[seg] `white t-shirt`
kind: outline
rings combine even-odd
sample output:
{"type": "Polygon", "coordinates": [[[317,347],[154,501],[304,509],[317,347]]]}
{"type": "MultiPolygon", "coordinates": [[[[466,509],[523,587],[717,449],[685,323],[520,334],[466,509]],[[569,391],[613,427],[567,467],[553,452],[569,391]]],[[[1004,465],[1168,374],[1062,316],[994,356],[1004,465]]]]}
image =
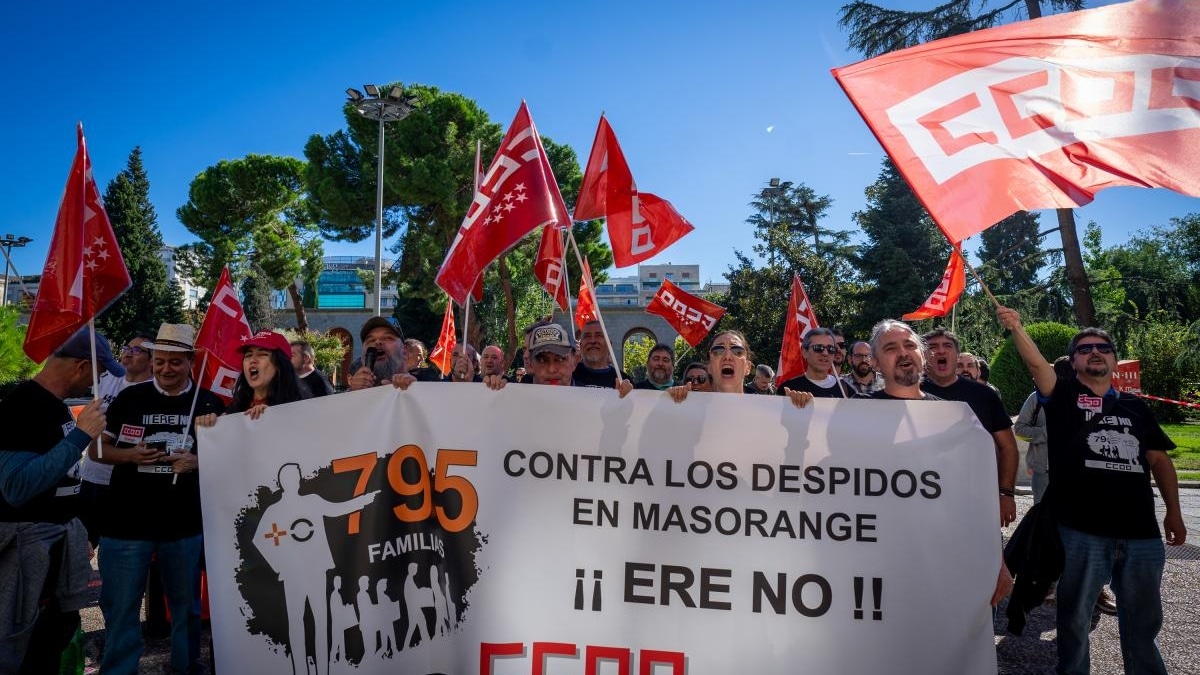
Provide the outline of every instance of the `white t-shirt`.
{"type": "MultiPolygon", "coordinates": [[[[106,410],[111,403],[124,388],[141,382],[130,382],[124,377],[118,377],[105,373],[101,377],[98,383],[96,395],[101,399],[101,410],[106,410]]],[[[81,476],[83,480],[100,485],[109,485],[113,468],[112,464],[106,464],[91,460],[86,451],[83,457],[81,476]]],[[[143,381],[151,381],[152,377],[143,381]]]]}

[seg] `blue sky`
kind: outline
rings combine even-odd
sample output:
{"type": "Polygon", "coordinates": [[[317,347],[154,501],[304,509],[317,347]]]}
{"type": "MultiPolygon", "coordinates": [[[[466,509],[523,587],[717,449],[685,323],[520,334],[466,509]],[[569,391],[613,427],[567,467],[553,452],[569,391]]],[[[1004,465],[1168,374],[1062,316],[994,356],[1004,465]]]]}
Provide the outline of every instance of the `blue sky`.
{"type": "MultiPolygon", "coordinates": [[[[733,249],[750,251],[749,200],[772,177],[804,183],[835,201],[823,225],[854,231],[852,213],[865,207],[863,191],[879,174],[882,151],[828,71],[857,60],[836,21],[840,1],[769,0],[751,4],[720,2],[529,2],[518,4],[471,2],[213,2],[201,3],[44,1],[6,4],[0,11],[0,44],[6,56],[2,83],[10,102],[1,108],[0,233],[31,237],[35,242],[13,254],[21,274],[40,273],[74,149],[74,124],[82,119],[101,192],[136,146],[141,146],[160,226],[169,245],[193,240],[174,216],[194,176],[217,161],[257,153],[302,156],[309,134],[328,134],[344,127],[342,108],[345,87],[396,81],[427,83],[474,98],[500,125],[507,125],[524,98],[542,134],[572,146],[585,162],[601,110],[607,112],[640,188],[670,199],[697,229],[650,263],[700,263],[702,279],[718,281],[733,260],[733,249]]],[[[1124,241],[1132,232],[1200,211],[1200,200],[1160,190],[1121,188],[1100,193],[1095,203],[1078,210],[1078,222],[1099,222],[1108,245],[1124,241]]],[[[373,256],[373,240],[326,245],[327,254],[373,256]]],[[[891,8],[926,8],[933,0],[881,0],[891,8]]]]}

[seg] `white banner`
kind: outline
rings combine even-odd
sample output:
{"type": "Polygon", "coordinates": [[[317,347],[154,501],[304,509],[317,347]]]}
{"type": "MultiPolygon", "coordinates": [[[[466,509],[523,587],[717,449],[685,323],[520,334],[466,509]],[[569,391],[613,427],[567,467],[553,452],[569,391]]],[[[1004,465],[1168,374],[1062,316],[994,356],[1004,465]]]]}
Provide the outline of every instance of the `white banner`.
{"type": "Polygon", "coordinates": [[[819,400],[799,411],[784,397],[693,394],[680,405],[661,392],[635,391],[623,401],[611,390],[513,385],[497,393],[477,384],[418,383],[403,392],[386,387],[271,408],[256,422],[237,414],[199,433],[205,538],[216,660],[248,673],[568,674],[903,673],[962,675],[997,672],[989,599],[1001,559],[994,445],[964,403],[819,400]]]}

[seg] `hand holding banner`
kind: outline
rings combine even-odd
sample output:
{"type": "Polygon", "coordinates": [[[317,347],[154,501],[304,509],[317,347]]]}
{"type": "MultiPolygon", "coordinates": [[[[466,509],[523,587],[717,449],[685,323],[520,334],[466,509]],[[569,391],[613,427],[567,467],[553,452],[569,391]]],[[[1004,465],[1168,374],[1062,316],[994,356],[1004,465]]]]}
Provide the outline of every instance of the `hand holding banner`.
{"type": "Polygon", "coordinates": [[[724,308],[680,289],[669,280],[664,280],[658,291],[646,308],[646,312],[663,317],[684,339],[694,349],[709,333],[725,312],[724,308]]]}

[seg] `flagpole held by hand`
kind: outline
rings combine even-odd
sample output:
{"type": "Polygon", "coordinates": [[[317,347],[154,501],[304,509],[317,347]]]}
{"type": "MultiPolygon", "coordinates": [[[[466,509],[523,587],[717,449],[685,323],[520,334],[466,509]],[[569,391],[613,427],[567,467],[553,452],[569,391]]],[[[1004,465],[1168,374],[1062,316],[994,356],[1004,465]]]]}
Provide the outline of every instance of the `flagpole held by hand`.
{"type": "MultiPolygon", "coordinates": [[[[614,349],[602,316],[599,303],[595,303],[595,309],[598,321],[600,324],[607,343],[611,361],[616,372],[616,381],[618,385],[623,381],[621,373],[621,369],[616,358],[614,349]]],[[[587,287],[590,289],[594,288],[594,282],[580,252],[574,237],[572,227],[567,227],[568,240],[572,249],[575,253],[576,258],[581,270],[581,274],[586,277],[587,287]]]]}
{"type": "MultiPolygon", "coordinates": [[[[99,397],[98,382],[98,376],[99,368],[96,343],[96,331],[93,318],[88,321],[89,332],[91,351],[92,375],[92,384],[93,400],[99,397]]],[[[97,447],[97,457],[103,459],[102,437],[98,435],[94,440],[97,447]]]]}

